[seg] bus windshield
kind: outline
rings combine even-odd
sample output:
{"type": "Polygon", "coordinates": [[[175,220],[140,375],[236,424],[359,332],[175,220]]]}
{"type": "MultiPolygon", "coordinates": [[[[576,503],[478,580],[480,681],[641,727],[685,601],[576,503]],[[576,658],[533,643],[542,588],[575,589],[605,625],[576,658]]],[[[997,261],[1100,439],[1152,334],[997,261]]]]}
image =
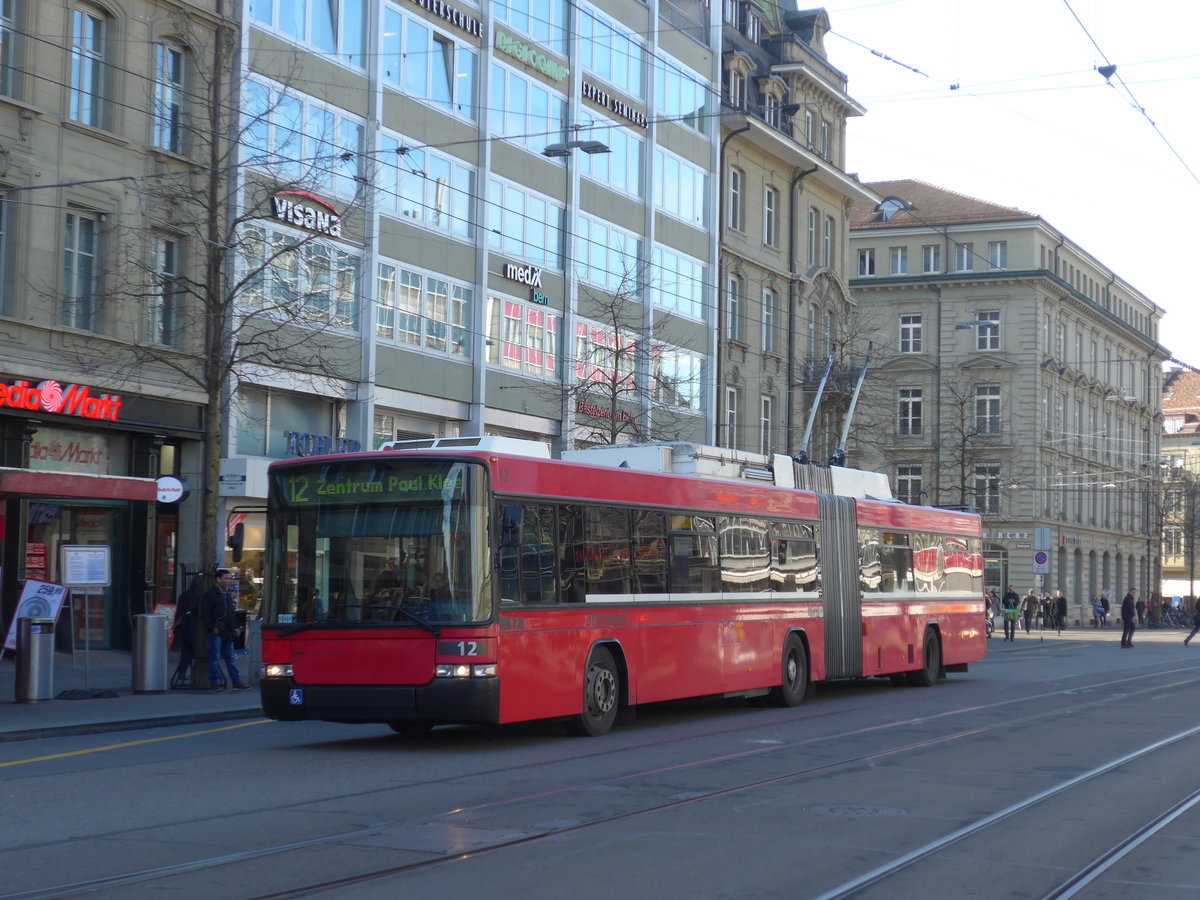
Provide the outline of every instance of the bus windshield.
{"type": "Polygon", "coordinates": [[[378,459],[358,459],[283,467],[272,471],[269,503],[267,569],[263,609],[264,623],[300,627],[327,624],[434,628],[438,626],[490,620],[494,608],[488,557],[487,480],[483,465],[459,460],[382,457],[378,459]]]}

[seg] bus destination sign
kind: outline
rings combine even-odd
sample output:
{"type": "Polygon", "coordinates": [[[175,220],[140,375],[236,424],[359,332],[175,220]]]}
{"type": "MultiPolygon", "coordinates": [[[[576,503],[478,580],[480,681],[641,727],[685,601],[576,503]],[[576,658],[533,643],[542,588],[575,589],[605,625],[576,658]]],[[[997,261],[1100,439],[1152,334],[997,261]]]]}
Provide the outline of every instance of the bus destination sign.
{"type": "Polygon", "coordinates": [[[464,474],[461,470],[451,475],[443,471],[384,471],[373,469],[360,472],[341,471],[336,479],[325,479],[322,470],[280,473],[276,476],[287,504],[292,506],[353,501],[369,503],[382,503],[418,500],[439,500],[447,497],[460,498],[462,493],[464,474]]]}

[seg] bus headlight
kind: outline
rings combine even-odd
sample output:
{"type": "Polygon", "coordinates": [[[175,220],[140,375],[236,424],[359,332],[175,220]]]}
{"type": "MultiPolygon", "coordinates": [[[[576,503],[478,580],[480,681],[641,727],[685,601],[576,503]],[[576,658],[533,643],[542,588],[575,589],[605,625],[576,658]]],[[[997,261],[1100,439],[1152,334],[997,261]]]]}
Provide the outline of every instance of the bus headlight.
{"type": "Polygon", "coordinates": [[[444,678],[477,678],[496,677],[497,667],[496,663],[471,665],[459,663],[460,664],[440,664],[435,667],[435,677],[444,678]]]}
{"type": "Polygon", "coordinates": [[[266,664],[261,667],[260,676],[266,678],[291,678],[293,675],[293,667],[289,664],[266,664]]]}

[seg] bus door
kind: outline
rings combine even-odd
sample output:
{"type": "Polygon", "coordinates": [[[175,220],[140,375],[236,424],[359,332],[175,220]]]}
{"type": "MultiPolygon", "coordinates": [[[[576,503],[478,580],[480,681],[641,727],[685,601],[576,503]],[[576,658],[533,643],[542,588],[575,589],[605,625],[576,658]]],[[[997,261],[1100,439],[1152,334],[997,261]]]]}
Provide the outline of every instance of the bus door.
{"type": "Polygon", "coordinates": [[[862,605],[859,581],[859,551],[854,499],[821,494],[819,498],[820,519],[821,577],[824,616],[825,670],[826,678],[862,677],[862,605]]]}

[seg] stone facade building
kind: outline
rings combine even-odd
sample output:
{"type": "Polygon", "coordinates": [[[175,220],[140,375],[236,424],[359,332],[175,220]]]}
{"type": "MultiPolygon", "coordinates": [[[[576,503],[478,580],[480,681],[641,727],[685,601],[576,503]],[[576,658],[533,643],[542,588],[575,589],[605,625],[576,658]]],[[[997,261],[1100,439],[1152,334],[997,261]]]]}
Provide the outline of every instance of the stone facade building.
{"type": "Polygon", "coordinates": [[[845,171],[846,119],[865,112],[847,93],[847,77],[829,63],[823,42],[831,24],[825,10],[785,11],[771,3],[725,3],[722,60],[720,301],[716,366],[718,441],[723,446],[760,453],[798,454],[803,448],[814,462],[824,463],[837,447],[848,400],[864,356],[866,340],[856,340],[846,276],[849,257],[849,212],[852,201],[865,202],[871,195],[845,171]],[[803,445],[811,411],[831,351],[834,367],[817,411],[807,448],[803,445]]]}
{"type": "Polygon", "coordinates": [[[1156,592],[1160,557],[1158,494],[1163,474],[1161,443],[1162,364],[1168,353],[1158,342],[1163,310],[1040,216],[962,195],[916,180],[869,183],[878,199],[855,205],[852,215],[853,293],[871,322],[880,356],[870,379],[872,427],[857,432],[857,446],[867,465],[889,473],[900,497],[913,503],[962,506],[983,514],[988,588],[1065,590],[1077,617],[1092,595],[1108,589],[1118,602],[1131,585],[1145,596],[1156,592]]]}

